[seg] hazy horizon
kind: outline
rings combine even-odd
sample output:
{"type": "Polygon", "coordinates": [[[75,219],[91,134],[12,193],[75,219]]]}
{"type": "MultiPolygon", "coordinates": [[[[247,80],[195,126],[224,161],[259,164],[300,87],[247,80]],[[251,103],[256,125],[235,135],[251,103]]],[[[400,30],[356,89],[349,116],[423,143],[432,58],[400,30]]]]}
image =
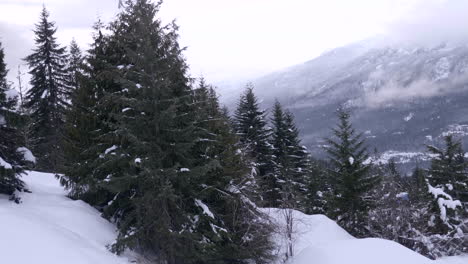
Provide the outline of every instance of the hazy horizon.
{"type": "MultiPolygon", "coordinates": [[[[458,0],[416,0],[404,1],[378,0],[380,1],[364,0],[350,2],[342,0],[317,1],[293,0],[286,3],[276,0],[230,1],[202,0],[200,1],[172,0],[163,2],[159,16],[166,24],[175,18],[180,28],[180,43],[188,48],[185,54],[191,69],[191,75],[195,77],[202,76],[214,83],[228,83],[234,81],[245,81],[310,60],[331,49],[384,34],[391,35],[397,40],[419,42],[431,42],[452,39],[464,40],[467,34],[461,34],[466,23],[462,19],[468,3],[458,0]]],[[[56,22],[58,40],[63,45],[68,45],[74,37],[84,51],[91,40],[91,26],[99,17],[106,22],[110,22],[118,11],[118,0],[103,0],[99,1],[81,0],[62,1],[58,0],[0,0],[0,39],[5,50],[7,63],[10,70],[9,80],[16,83],[17,68],[20,64],[24,73],[27,69],[21,59],[29,54],[34,46],[34,34],[32,30],[39,17],[43,3],[51,13],[50,19],[56,22]]]]}

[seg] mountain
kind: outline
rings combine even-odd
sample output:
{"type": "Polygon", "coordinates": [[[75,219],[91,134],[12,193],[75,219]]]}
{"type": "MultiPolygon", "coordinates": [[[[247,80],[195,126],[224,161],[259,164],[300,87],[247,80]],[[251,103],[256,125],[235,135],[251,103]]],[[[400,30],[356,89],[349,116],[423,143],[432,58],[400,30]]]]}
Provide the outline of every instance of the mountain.
{"type": "Polygon", "coordinates": [[[270,74],[254,81],[257,95],[262,98],[265,107],[270,107],[276,97],[292,110],[301,129],[304,144],[316,155],[323,155],[324,138],[330,136],[330,130],[336,122],[334,112],[341,105],[351,109],[354,124],[367,140],[370,151],[376,150],[383,155],[379,157],[384,162],[392,158],[398,163],[405,164],[428,161],[429,157],[424,153],[426,144],[439,145],[443,135],[452,134],[465,141],[465,150],[468,146],[468,46],[444,44],[430,47],[398,44],[385,45],[385,41],[380,40],[366,41],[335,49],[303,64],[291,67],[283,71],[270,74]]]}

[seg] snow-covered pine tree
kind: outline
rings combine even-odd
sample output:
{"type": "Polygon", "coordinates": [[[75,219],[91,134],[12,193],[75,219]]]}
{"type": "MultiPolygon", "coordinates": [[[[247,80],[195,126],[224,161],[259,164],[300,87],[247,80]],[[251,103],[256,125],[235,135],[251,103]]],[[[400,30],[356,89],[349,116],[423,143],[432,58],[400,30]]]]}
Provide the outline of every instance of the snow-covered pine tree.
{"type": "Polygon", "coordinates": [[[428,192],[432,196],[431,209],[431,217],[429,223],[429,229],[433,235],[433,242],[436,248],[441,251],[443,255],[452,255],[468,252],[468,220],[467,213],[464,207],[468,201],[464,200],[468,191],[468,181],[467,164],[465,160],[461,142],[454,139],[452,135],[444,136],[445,148],[441,149],[434,146],[427,146],[429,152],[434,156],[431,161],[431,165],[427,172],[428,186],[428,192]]]}
{"type": "Polygon", "coordinates": [[[241,96],[233,119],[235,130],[240,140],[247,155],[250,156],[253,162],[251,165],[252,169],[255,170],[255,177],[259,195],[258,202],[267,207],[276,206],[278,200],[277,193],[278,187],[276,183],[277,181],[273,173],[272,154],[272,147],[269,141],[271,132],[267,125],[266,112],[260,109],[258,100],[253,91],[254,88],[252,84],[247,84],[245,91],[241,96]]]}
{"type": "Polygon", "coordinates": [[[34,31],[36,36],[35,41],[36,46],[32,53],[24,59],[29,64],[31,78],[30,82],[31,88],[27,91],[25,107],[29,109],[31,120],[31,146],[33,151],[38,158],[38,169],[52,172],[56,172],[62,162],[63,157],[61,145],[65,110],[67,106],[66,95],[69,90],[67,83],[66,58],[66,49],[59,46],[55,37],[56,29],[54,22],[49,21],[49,14],[44,6],[40,16],[40,20],[34,31]]]}
{"type": "Polygon", "coordinates": [[[295,207],[299,209],[304,209],[304,201],[307,190],[307,181],[308,175],[312,174],[311,167],[311,163],[310,159],[309,154],[305,146],[303,146],[299,134],[299,130],[295,123],[293,113],[286,109],[284,119],[286,131],[286,135],[287,149],[290,162],[292,164],[291,169],[290,175],[291,182],[293,187],[292,188],[295,194],[293,198],[296,204],[295,207]]]}
{"type": "Polygon", "coordinates": [[[11,200],[19,203],[19,199],[15,194],[16,191],[24,191],[25,187],[20,177],[24,169],[28,162],[34,162],[34,158],[28,149],[25,148],[20,131],[18,129],[21,125],[24,119],[16,110],[17,104],[17,94],[15,90],[12,90],[6,78],[8,71],[4,59],[4,51],[0,42],[0,194],[4,194],[9,195],[11,200]]]}
{"type": "Polygon", "coordinates": [[[353,235],[358,237],[362,237],[368,234],[367,219],[369,210],[375,205],[375,201],[371,199],[370,193],[380,181],[380,177],[370,173],[370,164],[365,164],[369,157],[367,153],[364,140],[361,139],[361,134],[357,134],[350,122],[350,113],[346,110],[341,108],[336,112],[339,120],[337,127],[333,129],[334,139],[327,139],[329,145],[326,149],[329,155],[332,168],[330,171],[330,182],[332,190],[332,194],[329,198],[329,214],[344,228],[353,235]]]}
{"type": "Polygon", "coordinates": [[[426,170],[423,169],[417,166],[409,177],[408,191],[409,197],[410,217],[406,219],[406,234],[400,237],[400,243],[417,252],[433,259],[437,257],[440,252],[438,248],[434,247],[433,241],[431,241],[431,233],[429,224],[431,221],[432,199],[432,195],[428,192],[429,188],[427,180],[426,170]]]}
{"type": "MultiPolygon", "coordinates": [[[[93,141],[93,145],[85,150],[97,156],[90,164],[90,177],[74,176],[78,184],[83,183],[84,197],[91,192],[92,204],[103,209],[104,216],[117,223],[120,235],[111,249],[118,254],[127,248],[138,250],[151,259],[169,264],[178,263],[247,263],[252,260],[262,263],[268,263],[270,246],[268,226],[262,222],[261,215],[242,193],[237,182],[242,181],[245,168],[242,162],[243,156],[238,155],[234,137],[222,136],[219,117],[214,125],[205,126],[216,120],[217,103],[211,98],[204,111],[198,108],[197,93],[192,90],[186,71],[187,67],[177,40],[177,27],[173,24],[165,26],[155,17],[161,4],[154,4],[147,0],[129,1],[125,2],[125,8],[109,27],[110,35],[106,35],[104,69],[98,76],[96,85],[97,102],[93,112],[99,121],[93,141]]],[[[208,98],[215,97],[213,91],[208,88],[208,98]]]]}
{"type": "Polygon", "coordinates": [[[277,192],[277,200],[275,207],[285,207],[297,209],[305,207],[302,204],[304,200],[306,191],[306,176],[309,172],[309,160],[307,151],[301,144],[299,137],[299,132],[295,124],[292,113],[284,110],[280,103],[276,101],[273,108],[271,145],[273,146],[274,177],[271,178],[276,180],[275,184],[276,188],[271,190],[277,192]]]}
{"type": "Polygon", "coordinates": [[[192,92],[185,72],[186,67],[181,55],[182,50],[178,47],[176,30],[170,25],[163,26],[160,20],[154,18],[160,6],[145,0],[126,1],[125,7],[109,27],[110,35],[106,37],[105,50],[105,69],[100,75],[105,80],[99,79],[98,100],[95,110],[95,115],[100,121],[95,143],[88,151],[99,156],[90,165],[93,173],[89,181],[100,190],[100,198],[92,201],[102,208],[104,216],[115,222],[119,230],[118,240],[112,247],[113,251],[119,253],[128,248],[139,250],[169,263],[175,263],[192,252],[193,247],[191,235],[183,229],[188,228],[191,220],[186,210],[187,202],[183,196],[184,192],[190,190],[192,181],[190,170],[194,169],[192,163],[191,148],[195,142],[193,124],[195,112],[190,108],[193,104],[192,92]],[[182,241],[186,241],[186,247],[180,247],[182,241]]]}
{"type": "Polygon", "coordinates": [[[214,89],[202,79],[198,87],[195,91],[195,103],[197,111],[197,125],[201,139],[196,145],[195,149],[199,164],[204,166],[206,171],[199,176],[193,186],[192,197],[196,199],[198,213],[193,216],[196,220],[193,225],[194,233],[200,234],[199,239],[199,258],[204,263],[216,262],[221,263],[246,263],[254,259],[256,263],[267,263],[271,261],[269,253],[271,249],[271,230],[264,216],[248,198],[248,194],[250,190],[250,171],[248,167],[248,160],[240,149],[240,144],[231,127],[228,114],[219,107],[219,103],[214,89]],[[206,215],[206,208],[212,213],[206,215]],[[213,228],[218,230],[213,232],[213,228]]]}
{"type": "Polygon", "coordinates": [[[273,108],[271,121],[272,125],[271,142],[273,149],[272,153],[273,169],[274,170],[272,176],[268,178],[267,184],[269,185],[263,187],[268,189],[268,197],[272,200],[269,200],[269,206],[277,208],[284,207],[292,207],[290,203],[293,201],[291,195],[293,194],[292,185],[292,175],[290,175],[292,167],[289,157],[289,148],[286,136],[286,130],[285,117],[283,109],[279,102],[276,101],[273,108]]]}
{"type": "Polygon", "coordinates": [[[373,237],[378,237],[388,239],[403,244],[408,242],[408,238],[411,234],[413,228],[411,224],[413,221],[411,211],[409,190],[405,188],[402,177],[397,168],[395,161],[391,159],[388,164],[382,164],[375,166],[374,170],[381,175],[382,180],[372,193],[376,202],[376,206],[369,213],[369,222],[370,232],[373,237]]]}
{"type": "Polygon", "coordinates": [[[104,90],[108,90],[108,87],[117,85],[112,78],[112,70],[108,62],[110,56],[108,51],[106,38],[102,33],[104,26],[100,20],[94,24],[93,42],[78,70],[75,76],[77,87],[73,92],[71,98],[71,105],[66,114],[66,118],[64,138],[64,176],[61,177],[61,182],[70,192],[70,196],[76,199],[81,199],[95,206],[100,207],[102,202],[107,200],[107,193],[97,184],[93,173],[95,162],[102,153],[102,146],[98,144],[98,139],[105,127],[106,122],[108,119],[105,111],[98,111],[98,102],[103,96],[104,90]]]}
{"type": "Polygon", "coordinates": [[[326,199],[328,191],[330,190],[328,182],[328,174],[327,165],[326,161],[310,158],[308,166],[308,172],[306,176],[305,182],[306,186],[306,193],[304,199],[301,206],[303,211],[308,214],[326,214],[327,199],[326,199]]]}
{"type": "Polygon", "coordinates": [[[455,199],[462,201],[464,203],[468,203],[468,180],[467,163],[465,160],[463,149],[460,141],[455,140],[452,135],[444,136],[445,145],[445,149],[441,149],[434,146],[427,146],[429,153],[435,156],[431,161],[431,166],[428,175],[428,179],[432,186],[444,187],[445,191],[455,199]]]}
{"type": "Polygon", "coordinates": [[[78,80],[82,66],[83,60],[83,56],[81,51],[75,39],[73,39],[70,44],[68,51],[67,58],[67,82],[68,80],[67,87],[70,88],[66,92],[66,99],[71,102],[74,91],[78,89],[78,80]]]}

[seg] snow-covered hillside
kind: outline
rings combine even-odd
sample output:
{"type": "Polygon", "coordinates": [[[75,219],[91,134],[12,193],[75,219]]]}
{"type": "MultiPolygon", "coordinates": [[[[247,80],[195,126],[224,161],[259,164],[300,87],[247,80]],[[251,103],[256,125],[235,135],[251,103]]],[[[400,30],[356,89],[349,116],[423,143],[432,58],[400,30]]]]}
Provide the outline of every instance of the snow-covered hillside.
{"type": "Polygon", "coordinates": [[[98,211],[81,201],[74,201],[66,197],[66,193],[53,174],[30,172],[22,178],[32,193],[20,193],[22,203],[17,204],[8,200],[8,196],[0,196],[0,263],[25,264],[33,263],[40,264],[121,264],[130,263],[131,257],[118,257],[107,250],[106,246],[114,241],[116,237],[115,229],[113,225],[101,217],[98,211]]]}
{"type": "MultiPolygon", "coordinates": [[[[17,204],[8,200],[7,196],[0,196],[0,249],[1,263],[30,264],[28,263],[45,264],[124,264],[136,262],[136,255],[129,252],[122,257],[118,257],[107,250],[106,246],[113,242],[116,236],[115,227],[110,223],[101,217],[98,211],[81,201],[74,201],[66,197],[66,193],[52,174],[29,172],[23,178],[32,193],[21,193],[22,204],[17,204]]],[[[333,221],[322,215],[306,215],[293,210],[294,222],[294,237],[293,241],[295,257],[289,264],[377,264],[464,264],[468,263],[468,257],[452,257],[436,261],[432,261],[400,245],[390,241],[379,239],[355,239],[333,221]]],[[[278,248],[277,255],[281,259],[286,243],[282,231],[284,224],[284,211],[276,209],[263,209],[279,227],[275,237],[278,248]]]]}

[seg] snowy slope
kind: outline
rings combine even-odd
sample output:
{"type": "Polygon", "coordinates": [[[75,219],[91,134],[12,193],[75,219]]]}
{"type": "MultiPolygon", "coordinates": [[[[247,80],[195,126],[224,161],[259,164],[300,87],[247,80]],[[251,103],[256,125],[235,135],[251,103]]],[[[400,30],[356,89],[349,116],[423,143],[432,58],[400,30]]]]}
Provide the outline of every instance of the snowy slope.
{"type": "Polygon", "coordinates": [[[30,264],[28,263],[45,264],[123,264],[130,263],[129,258],[119,257],[107,251],[106,245],[110,244],[115,240],[116,235],[114,226],[101,217],[98,211],[81,201],[74,201],[66,197],[66,193],[52,174],[48,174],[36,172],[30,172],[22,178],[33,193],[21,193],[22,204],[16,204],[8,200],[6,196],[0,196],[0,249],[1,263],[30,264]]]}
{"type": "MultiPolygon", "coordinates": [[[[134,263],[138,256],[127,252],[125,257],[119,257],[109,252],[105,246],[114,242],[116,236],[115,227],[101,217],[98,211],[83,202],[70,200],[66,197],[66,193],[52,174],[30,172],[22,178],[33,193],[21,193],[22,203],[16,204],[8,200],[7,196],[0,196],[0,263],[30,264],[28,263],[45,264],[123,264],[134,263]]],[[[380,239],[356,239],[341,228],[333,221],[323,215],[306,215],[293,210],[294,222],[294,229],[293,241],[295,258],[287,264],[403,264],[407,263],[416,264],[468,264],[468,257],[453,257],[432,261],[396,243],[380,239]]],[[[276,209],[261,209],[271,217],[272,221],[279,226],[275,238],[278,249],[275,253],[280,259],[284,254],[284,249],[287,244],[283,231],[284,223],[284,211],[276,209]]]]}
{"type": "MultiPolygon", "coordinates": [[[[333,221],[323,215],[306,215],[294,210],[293,215],[294,220],[293,237],[294,252],[295,257],[287,264],[399,264],[464,264],[468,263],[468,256],[464,257],[451,257],[433,261],[394,242],[382,239],[369,238],[365,239],[356,239],[350,235],[333,221]]],[[[268,214],[279,227],[276,236],[277,245],[279,248],[277,255],[281,258],[284,254],[284,249],[287,244],[284,233],[285,219],[285,215],[283,210],[273,209],[264,209],[264,212],[268,214]]]]}

